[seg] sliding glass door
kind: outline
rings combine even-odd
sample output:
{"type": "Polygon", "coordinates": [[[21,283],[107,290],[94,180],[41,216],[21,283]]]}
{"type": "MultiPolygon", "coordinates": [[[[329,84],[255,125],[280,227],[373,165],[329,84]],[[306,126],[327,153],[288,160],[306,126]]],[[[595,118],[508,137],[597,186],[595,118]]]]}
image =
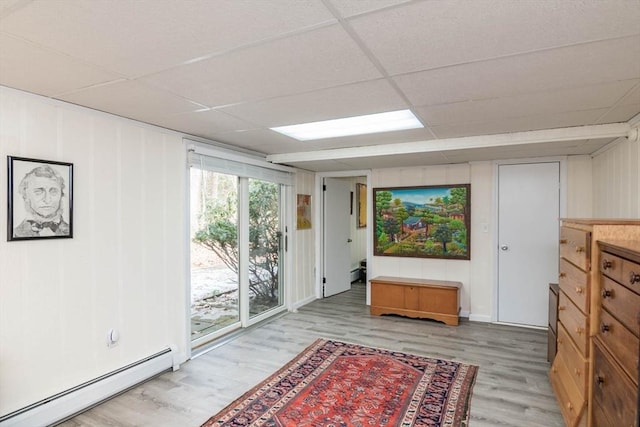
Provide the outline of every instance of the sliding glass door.
{"type": "Polygon", "coordinates": [[[280,217],[281,195],[280,185],[270,182],[254,179],[249,179],[249,258],[249,316],[254,317],[282,305],[281,267],[283,236],[280,217]]]}
{"type": "Polygon", "coordinates": [[[197,339],[220,330],[239,327],[240,321],[239,237],[238,232],[238,195],[239,177],[195,168],[191,168],[191,242],[190,246],[191,264],[191,335],[193,340],[197,339]]]}
{"type": "MultiPolygon", "coordinates": [[[[249,325],[279,312],[284,308],[284,254],[286,237],[284,215],[286,186],[276,179],[259,178],[251,175],[261,175],[254,169],[240,171],[248,175],[221,172],[224,168],[214,159],[200,157],[199,162],[191,162],[190,178],[191,288],[191,328],[192,346],[196,347],[229,332],[249,325]]],[[[222,166],[228,167],[228,161],[222,166]]]]}

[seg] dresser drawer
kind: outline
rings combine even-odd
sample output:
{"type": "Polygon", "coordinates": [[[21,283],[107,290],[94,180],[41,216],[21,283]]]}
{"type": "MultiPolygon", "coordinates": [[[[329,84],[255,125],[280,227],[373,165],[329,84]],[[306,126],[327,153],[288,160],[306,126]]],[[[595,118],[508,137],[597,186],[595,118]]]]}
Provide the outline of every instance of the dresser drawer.
{"type": "Polygon", "coordinates": [[[637,388],[626,375],[620,369],[605,351],[600,348],[597,339],[594,347],[593,400],[602,410],[606,419],[610,421],[612,425],[623,427],[634,427],[636,418],[636,398],[637,388]]]}
{"type": "Polygon", "coordinates": [[[599,270],[605,275],[615,280],[620,282],[622,279],[623,266],[624,260],[617,256],[606,252],[602,252],[600,258],[599,266],[599,270]]]}
{"type": "Polygon", "coordinates": [[[628,328],[633,330],[637,330],[637,318],[640,307],[640,296],[614,281],[605,276],[602,276],[601,295],[601,305],[611,313],[624,325],[628,328]]]}
{"type": "Polygon", "coordinates": [[[607,347],[612,354],[614,354],[621,366],[631,378],[638,378],[638,356],[639,338],[626,328],[606,310],[601,310],[599,330],[597,336],[605,347],[607,347]]]}
{"type": "Polygon", "coordinates": [[[561,324],[558,329],[557,346],[557,357],[563,358],[564,363],[568,369],[569,376],[570,376],[581,393],[583,397],[586,401],[586,392],[588,385],[588,364],[587,360],[574,345],[567,332],[561,324]]]}
{"type": "Polygon", "coordinates": [[[551,383],[557,397],[559,405],[565,421],[568,426],[574,426],[582,415],[586,408],[586,401],[575,384],[571,379],[566,365],[561,357],[556,357],[552,368],[550,372],[550,377],[551,383]]]}
{"type": "Polygon", "coordinates": [[[580,269],[561,257],[559,267],[559,285],[562,290],[575,304],[584,314],[588,312],[589,275],[584,271],[580,269]]]}
{"type": "Polygon", "coordinates": [[[631,261],[625,260],[623,264],[622,275],[620,282],[621,283],[637,293],[640,293],[640,264],[631,261]]]}
{"type": "Polygon", "coordinates": [[[566,227],[562,227],[560,235],[560,256],[568,260],[585,271],[590,271],[590,249],[591,233],[586,231],[566,227]]]}
{"type": "Polygon", "coordinates": [[[576,346],[582,355],[588,355],[588,317],[579,310],[563,292],[560,292],[559,299],[559,322],[563,325],[576,346]]]}

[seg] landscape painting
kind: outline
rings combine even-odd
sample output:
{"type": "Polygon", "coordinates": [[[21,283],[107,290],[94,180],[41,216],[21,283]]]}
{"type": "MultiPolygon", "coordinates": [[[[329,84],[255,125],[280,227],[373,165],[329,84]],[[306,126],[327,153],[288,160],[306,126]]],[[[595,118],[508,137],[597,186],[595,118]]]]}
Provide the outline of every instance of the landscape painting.
{"type": "Polygon", "coordinates": [[[373,188],[374,214],[374,255],[384,256],[438,258],[470,260],[470,184],[385,188],[373,188]]]}

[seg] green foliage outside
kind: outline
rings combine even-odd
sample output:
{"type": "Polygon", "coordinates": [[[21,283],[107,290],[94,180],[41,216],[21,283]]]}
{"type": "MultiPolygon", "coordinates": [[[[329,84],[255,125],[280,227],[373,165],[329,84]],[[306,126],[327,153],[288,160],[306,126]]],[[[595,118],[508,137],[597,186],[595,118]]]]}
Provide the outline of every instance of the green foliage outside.
{"type": "MultiPolygon", "coordinates": [[[[249,287],[252,298],[251,313],[257,312],[252,307],[258,305],[271,307],[278,304],[278,265],[281,234],[279,226],[279,185],[267,182],[249,179],[249,287]]],[[[205,201],[205,209],[200,220],[201,228],[195,233],[193,241],[213,251],[227,267],[235,273],[239,275],[238,222],[237,196],[235,192],[227,192],[225,197],[210,198],[205,201]]]]}

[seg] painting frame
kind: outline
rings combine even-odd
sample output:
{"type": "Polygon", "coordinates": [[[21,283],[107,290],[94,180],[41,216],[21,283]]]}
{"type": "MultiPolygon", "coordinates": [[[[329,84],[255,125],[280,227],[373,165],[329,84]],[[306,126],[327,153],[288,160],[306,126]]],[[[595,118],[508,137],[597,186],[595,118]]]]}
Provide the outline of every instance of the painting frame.
{"type": "Polygon", "coordinates": [[[400,187],[373,188],[373,220],[374,256],[384,256],[430,258],[470,260],[471,242],[471,184],[446,184],[400,187]]]}
{"type": "Polygon", "coordinates": [[[301,230],[312,229],[311,212],[311,195],[305,194],[297,194],[297,208],[296,229],[301,230]]]}
{"type": "Polygon", "coordinates": [[[356,183],[356,215],[356,228],[367,228],[367,185],[363,183],[356,183]]]}
{"type": "Polygon", "coordinates": [[[73,163],[13,156],[7,156],[8,183],[7,202],[7,241],[18,241],[69,238],[73,238],[73,177],[74,167],[73,163]]]}

